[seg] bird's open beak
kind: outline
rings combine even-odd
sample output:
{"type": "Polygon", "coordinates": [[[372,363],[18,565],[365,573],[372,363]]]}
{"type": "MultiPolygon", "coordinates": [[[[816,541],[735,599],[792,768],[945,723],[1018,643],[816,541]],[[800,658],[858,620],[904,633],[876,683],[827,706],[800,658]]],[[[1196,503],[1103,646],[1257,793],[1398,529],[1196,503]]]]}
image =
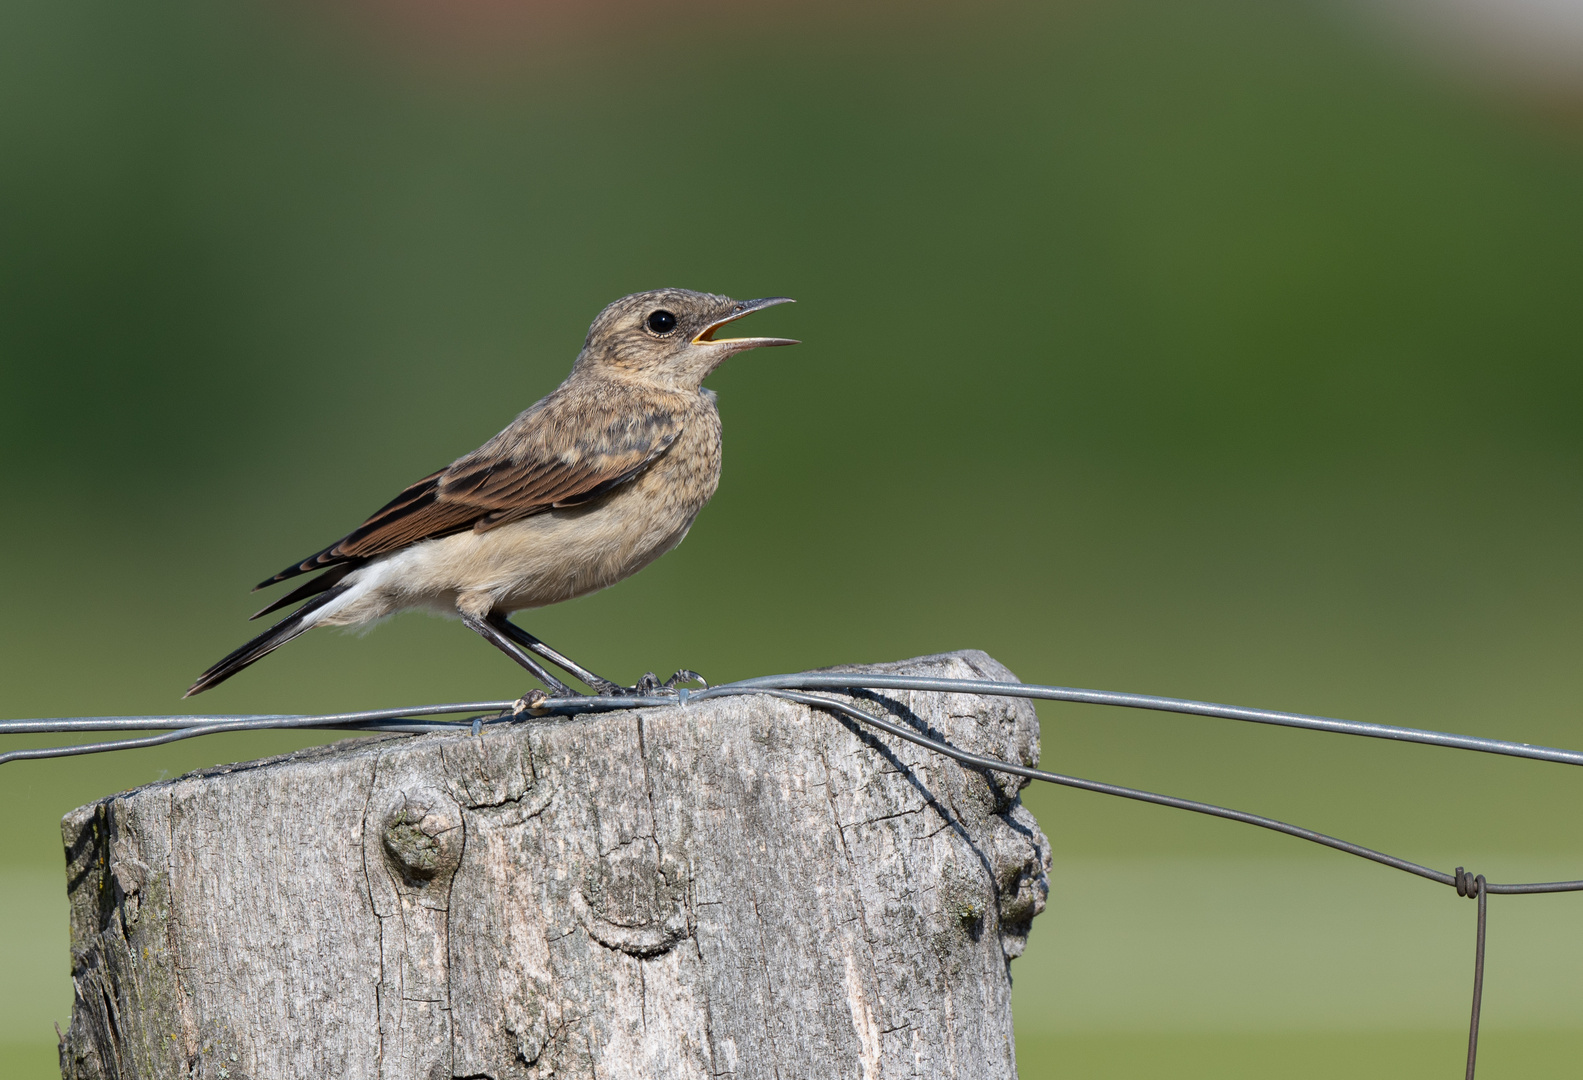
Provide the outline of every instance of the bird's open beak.
{"type": "Polygon", "coordinates": [[[736,302],[729,314],[704,328],[691,342],[695,345],[711,345],[728,347],[731,352],[761,347],[791,345],[800,344],[797,340],[792,339],[761,337],[715,339],[714,335],[718,329],[747,315],[766,308],[794,301],[784,296],[736,302]]]}

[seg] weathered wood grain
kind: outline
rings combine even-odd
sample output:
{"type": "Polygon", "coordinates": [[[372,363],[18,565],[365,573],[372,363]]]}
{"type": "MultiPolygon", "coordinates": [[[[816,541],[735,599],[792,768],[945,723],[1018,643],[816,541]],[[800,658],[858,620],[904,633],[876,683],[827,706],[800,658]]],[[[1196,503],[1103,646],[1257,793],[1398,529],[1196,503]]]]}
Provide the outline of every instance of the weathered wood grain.
{"type": "MultiPolygon", "coordinates": [[[[114,796],[71,813],[65,820],[76,1006],[61,1048],[64,1077],[277,1078],[777,1078],[1014,1077],[1009,969],[1047,895],[1048,843],[1017,797],[1021,781],[974,771],[827,713],[760,695],[416,737],[368,737],[265,761],[214,768],[114,796]]],[[[966,748],[1029,764],[1038,759],[1038,722],[1028,702],[887,690],[859,700],[966,748]]],[[[983,653],[965,652],[855,670],[1001,679],[1011,674],[983,653]]]]}

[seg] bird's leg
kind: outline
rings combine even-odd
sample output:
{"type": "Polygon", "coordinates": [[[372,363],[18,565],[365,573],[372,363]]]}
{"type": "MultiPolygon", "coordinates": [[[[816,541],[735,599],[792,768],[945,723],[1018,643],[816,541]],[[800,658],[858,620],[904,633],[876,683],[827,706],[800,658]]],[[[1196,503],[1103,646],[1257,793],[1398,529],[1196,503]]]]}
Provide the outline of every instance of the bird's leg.
{"type": "Polygon", "coordinates": [[[681,669],[662,683],[653,672],[648,673],[634,686],[626,687],[593,673],[551,647],[501,614],[492,614],[485,617],[496,629],[519,645],[560,667],[602,695],[611,696],[651,696],[675,689],[678,683],[689,680],[695,681],[708,688],[707,680],[689,669],[681,669]]]}
{"type": "Polygon", "coordinates": [[[626,689],[588,670],[552,648],[502,614],[492,614],[485,617],[498,631],[517,644],[553,663],[568,672],[600,694],[620,694],[626,689]]]}
{"type": "MultiPolygon", "coordinates": [[[[460,612],[464,624],[501,650],[526,669],[549,688],[551,697],[577,696],[573,691],[512,641],[495,625],[490,616],[481,616],[460,612]]],[[[526,695],[522,701],[527,702],[530,695],[526,695]]]]}

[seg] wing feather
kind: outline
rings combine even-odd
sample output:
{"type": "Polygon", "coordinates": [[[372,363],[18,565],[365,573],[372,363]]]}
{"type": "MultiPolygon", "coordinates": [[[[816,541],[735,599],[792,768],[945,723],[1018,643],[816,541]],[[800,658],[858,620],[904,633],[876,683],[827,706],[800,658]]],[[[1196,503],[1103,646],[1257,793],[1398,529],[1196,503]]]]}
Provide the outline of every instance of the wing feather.
{"type": "Polygon", "coordinates": [[[612,388],[591,403],[586,393],[573,400],[559,391],[527,411],[497,437],[446,468],[411,485],[343,539],[259,584],[258,589],[312,571],[348,563],[359,564],[408,545],[472,529],[482,531],[554,508],[581,506],[637,478],[672,446],[683,427],[682,409],[671,402],[657,403],[651,395],[632,401],[636,395],[612,388]]]}

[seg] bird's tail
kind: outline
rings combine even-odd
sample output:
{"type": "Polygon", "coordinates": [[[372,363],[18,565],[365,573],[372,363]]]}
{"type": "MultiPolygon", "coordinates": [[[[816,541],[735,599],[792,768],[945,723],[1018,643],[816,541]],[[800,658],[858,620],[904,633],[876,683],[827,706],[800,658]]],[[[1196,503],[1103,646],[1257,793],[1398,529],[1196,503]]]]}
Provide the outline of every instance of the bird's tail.
{"type": "Polygon", "coordinates": [[[184,696],[189,697],[214,687],[312,627],[317,621],[313,615],[351,588],[350,584],[337,586],[301,606],[290,615],[226,656],[201,674],[184,696]]]}

